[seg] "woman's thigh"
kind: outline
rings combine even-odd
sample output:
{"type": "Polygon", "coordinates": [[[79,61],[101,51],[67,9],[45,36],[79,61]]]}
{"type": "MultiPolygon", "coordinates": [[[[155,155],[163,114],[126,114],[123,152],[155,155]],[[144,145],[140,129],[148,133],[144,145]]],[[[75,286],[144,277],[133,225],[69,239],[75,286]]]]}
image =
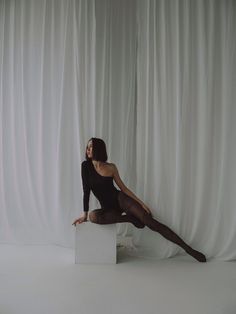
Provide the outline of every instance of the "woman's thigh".
{"type": "Polygon", "coordinates": [[[129,196],[123,192],[121,191],[118,196],[118,199],[120,206],[125,213],[129,215],[132,215],[139,219],[141,221],[143,221],[144,217],[144,216],[148,215],[148,214],[144,208],[134,199],[129,196]]]}
{"type": "Polygon", "coordinates": [[[89,214],[89,218],[91,222],[98,223],[109,222],[109,221],[113,222],[115,217],[117,217],[121,215],[122,214],[120,210],[112,209],[109,210],[101,208],[100,209],[96,209],[92,210],[89,214]]]}

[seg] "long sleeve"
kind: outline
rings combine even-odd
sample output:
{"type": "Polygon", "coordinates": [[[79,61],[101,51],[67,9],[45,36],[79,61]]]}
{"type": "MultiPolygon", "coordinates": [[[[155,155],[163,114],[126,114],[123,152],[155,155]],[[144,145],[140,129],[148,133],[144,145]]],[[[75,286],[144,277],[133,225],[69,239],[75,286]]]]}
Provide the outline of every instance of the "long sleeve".
{"type": "Polygon", "coordinates": [[[81,165],[81,175],[82,179],[83,193],[84,191],[83,198],[83,203],[84,211],[87,212],[89,211],[89,200],[91,188],[90,188],[88,180],[87,162],[85,161],[83,161],[81,165]]]}

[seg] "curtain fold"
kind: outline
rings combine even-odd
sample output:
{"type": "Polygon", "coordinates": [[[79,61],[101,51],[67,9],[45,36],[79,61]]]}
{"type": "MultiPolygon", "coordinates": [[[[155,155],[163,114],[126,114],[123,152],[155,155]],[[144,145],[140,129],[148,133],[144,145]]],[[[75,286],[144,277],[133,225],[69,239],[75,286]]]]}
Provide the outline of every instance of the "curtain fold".
{"type": "MultiPolygon", "coordinates": [[[[96,131],[97,137],[103,138],[107,144],[109,160],[117,165],[121,176],[126,183],[131,189],[135,189],[135,146],[136,142],[135,129],[135,121],[136,117],[135,106],[136,65],[136,1],[132,0],[123,0],[119,1],[113,0],[100,0],[96,2],[96,110],[96,131]]],[[[117,224],[118,233],[125,235],[130,234],[132,230],[132,226],[128,224],[117,224]]]]}
{"type": "MultiPolygon", "coordinates": [[[[184,238],[187,243],[211,256],[227,260],[236,257],[235,240],[235,185],[234,181],[236,177],[234,168],[235,154],[234,136],[235,130],[235,38],[234,34],[236,14],[234,1],[151,1],[138,1],[139,48],[138,53],[138,86],[137,115],[138,119],[137,130],[137,190],[152,209],[155,217],[170,227],[184,238]]],[[[147,228],[143,232],[135,231],[134,242],[137,247],[137,254],[159,257],[171,256],[184,251],[161,237],[156,241],[157,236],[147,228]]]]}
{"type": "Polygon", "coordinates": [[[82,201],[81,191],[80,162],[84,157],[85,141],[90,134],[95,132],[95,34],[96,30],[95,17],[95,1],[31,1],[1,1],[0,17],[1,29],[0,37],[1,47],[1,95],[1,203],[0,236],[1,242],[42,244],[53,243],[68,246],[73,246],[74,235],[71,223],[75,216],[79,214],[82,201]]]}

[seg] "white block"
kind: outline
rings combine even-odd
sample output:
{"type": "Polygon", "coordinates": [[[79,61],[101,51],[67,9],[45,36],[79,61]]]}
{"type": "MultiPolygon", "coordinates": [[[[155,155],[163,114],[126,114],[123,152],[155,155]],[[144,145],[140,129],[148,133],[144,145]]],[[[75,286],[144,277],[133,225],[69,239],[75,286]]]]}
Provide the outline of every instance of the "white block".
{"type": "Polygon", "coordinates": [[[75,264],[88,263],[94,264],[99,263],[117,263],[117,258],[116,246],[117,242],[116,239],[117,233],[116,224],[105,224],[107,225],[96,224],[89,221],[76,225],[75,246],[75,264]]]}

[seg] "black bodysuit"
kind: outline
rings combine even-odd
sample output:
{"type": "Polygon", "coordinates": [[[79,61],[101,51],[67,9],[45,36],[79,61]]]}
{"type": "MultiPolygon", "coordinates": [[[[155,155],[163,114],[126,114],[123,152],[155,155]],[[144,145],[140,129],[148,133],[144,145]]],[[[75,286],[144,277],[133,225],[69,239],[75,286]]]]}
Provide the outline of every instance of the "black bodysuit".
{"type": "Polygon", "coordinates": [[[113,181],[113,177],[109,176],[103,176],[98,173],[95,168],[91,160],[87,160],[82,162],[81,167],[81,172],[83,188],[84,193],[83,200],[84,211],[88,213],[89,207],[89,199],[91,190],[100,203],[102,208],[107,210],[112,209],[121,209],[117,198],[120,191],[114,186],[113,181]]]}

